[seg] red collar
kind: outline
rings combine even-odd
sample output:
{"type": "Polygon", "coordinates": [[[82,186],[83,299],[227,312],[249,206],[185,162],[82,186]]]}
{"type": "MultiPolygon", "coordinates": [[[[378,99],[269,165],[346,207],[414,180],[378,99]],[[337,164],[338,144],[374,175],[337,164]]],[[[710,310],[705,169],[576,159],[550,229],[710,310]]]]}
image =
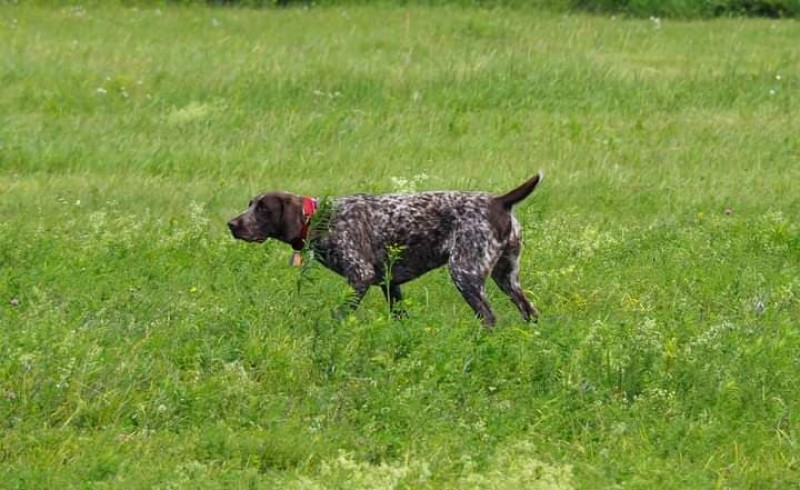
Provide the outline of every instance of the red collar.
{"type": "Polygon", "coordinates": [[[316,212],[318,205],[318,200],[314,198],[307,197],[303,196],[303,219],[304,219],[300,237],[303,242],[307,238],[311,220],[312,215],[316,212]]]}

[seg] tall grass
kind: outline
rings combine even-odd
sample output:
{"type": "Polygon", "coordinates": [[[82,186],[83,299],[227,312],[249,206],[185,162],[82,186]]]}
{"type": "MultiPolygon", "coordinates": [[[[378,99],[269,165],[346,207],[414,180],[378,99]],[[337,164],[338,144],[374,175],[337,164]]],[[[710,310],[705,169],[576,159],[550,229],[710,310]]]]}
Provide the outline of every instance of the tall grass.
{"type": "Polygon", "coordinates": [[[101,487],[489,488],[608,487],[787,487],[800,479],[797,466],[800,231],[798,227],[798,60],[796,23],[770,20],[683,22],[549,15],[530,11],[368,7],[252,11],[202,8],[40,7],[0,5],[0,323],[0,481],[10,488],[101,487]],[[318,196],[408,188],[509,190],[541,167],[547,174],[541,189],[516,211],[526,230],[521,281],[544,315],[538,325],[520,324],[515,308],[495,289],[489,291],[500,321],[494,333],[483,332],[442,269],[406,286],[408,320],[392,321],[380,293],[369,294],[359,312],[339,323],[329,314],[349,293],[341,279],[315,266],[302,277],[286,264],[290,252],[277,244],[249,247],[228,237],[224,224],[257,190],[281,188],[318,196]]]}

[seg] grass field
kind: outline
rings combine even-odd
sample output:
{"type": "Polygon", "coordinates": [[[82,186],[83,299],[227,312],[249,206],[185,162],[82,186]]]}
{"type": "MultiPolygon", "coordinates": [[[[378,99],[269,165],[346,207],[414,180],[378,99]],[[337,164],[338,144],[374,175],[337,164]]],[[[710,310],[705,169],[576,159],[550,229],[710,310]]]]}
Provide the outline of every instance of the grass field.
{"type": "Polygon", "coordinates": [[[732,20],[682,22],[557,15],[534,11],[369,7],[253,11],[197,8],[37,7],[0,4],[0,487],[9,488],[790,488],[800,480],[800,55],[800,27],[796,21],[732,20]],[[349,292],[341,279],[316,266],[301,283],[281,244],[249,245],[231,239],[224,224],[259,190],[281,188],[315,196],[417,189],[509,190],[541,168],[547,174],[541,187],[516,210],[525,230],[522,283],[543,314],[538,325],[528,326],[492,283],[488,289],[500,323],[493,333],[482,330],[442,269],[406,286],[410,319],[393,321],[379,292],[370,292],[359,311],[339,324],[329,314],[349,292]]]}

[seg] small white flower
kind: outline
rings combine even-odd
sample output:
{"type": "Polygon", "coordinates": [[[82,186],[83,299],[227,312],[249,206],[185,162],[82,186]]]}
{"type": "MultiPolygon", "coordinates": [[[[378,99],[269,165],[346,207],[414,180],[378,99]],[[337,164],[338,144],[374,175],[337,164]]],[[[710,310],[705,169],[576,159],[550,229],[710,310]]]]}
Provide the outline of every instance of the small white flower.
{"type": "Polygon", "coordinates": [[[107,90],[105,88],[101,87],[100,87],[95,90],[95,92],[98,94],[103,95],[107,94],[107,90]]]}
{"type": "Polygon", "coordinates": [[[754,307],[755,313],[759,316],[763,314],[766,309],[766,306],[762,298],[757,298],[756,303],[755,301],[754,307]]]}
{"type": "Polygon", "coordinates": [[[28,353],[23,353],[18,358],[21,364],[24,371],[29,371],[32,369],[35,359],[33,355],[28,353]]]}
{"type": "Polygon", "coordinates": [[[660,29],[661,27],[661,19],[657,17],[653,16],[651,16],[650,19],[656,29],[660,29]]]}
{"type": "Polygon", "coordinates": [[[777,74],[775,77],[776,80],[780,81],[782,78],[780,74],[777,74]]]}
{"type": "Polygon", "coordinates": [[[769,92],[770,95],[772,96],[776,95],[776,90],[774,89],[770,89],[769,92]]]}

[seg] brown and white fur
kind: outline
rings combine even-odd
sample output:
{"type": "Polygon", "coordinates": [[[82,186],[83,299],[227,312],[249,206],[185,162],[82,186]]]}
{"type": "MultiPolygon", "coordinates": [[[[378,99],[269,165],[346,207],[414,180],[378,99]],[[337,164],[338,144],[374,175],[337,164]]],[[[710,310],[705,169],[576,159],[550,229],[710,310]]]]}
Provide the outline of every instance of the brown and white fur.
{"type": "Polygon", "coordinates": [[[493,326],[496,320],[485,295],[485,281],[489,275],[518,308],[524,321],[537,320],[539,313],[524,295],[519,282],[519,264],[521,249],[521,226],[511,210],[513,206],[527,197],[543,178],[538,174],[508,193],[496,196],[484,192],[438,191],[407,194],[357,195],[332,199],[329,217],[320,228],[310,230],[308,237],[303,236],[308,217],[303,214],[303,197],[285,192],[271,192],[259,195],[251,201],[248,209],[227,224],[235,238],[253,242],[274,238],[300,250],[308,243],[314,257],[331,270],[345,277],[355,293],[349,306],[356,308],[370,286],[380,285],[394,312],[402,297],[400,285],[447,263],[454,283],[466,301],[486,326],[493,326]],[[389,281],[384,277],[391,249],[400,250],[400,257],[393,262],[389,281]]]}

